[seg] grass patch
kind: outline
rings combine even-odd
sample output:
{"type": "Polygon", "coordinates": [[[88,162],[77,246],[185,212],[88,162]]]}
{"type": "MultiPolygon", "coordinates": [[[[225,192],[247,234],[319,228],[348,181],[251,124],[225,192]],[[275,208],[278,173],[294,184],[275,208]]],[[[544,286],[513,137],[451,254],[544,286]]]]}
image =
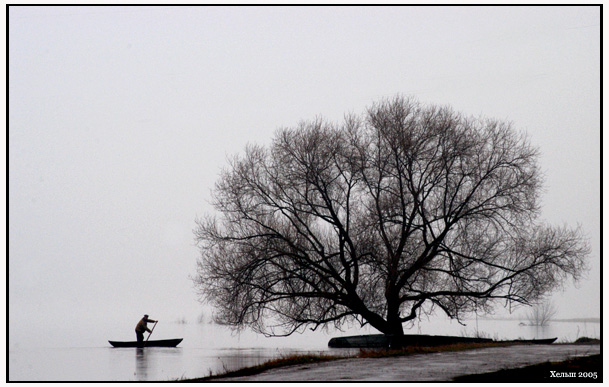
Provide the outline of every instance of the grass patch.
{"type": "Polygon", "coordinates": [[[522,368],[502,370],[495,372],[479,374],[467,375],[454,378],[453,381],[462,383],[469,382],[500,382],[504,383],[537,382],[559,382],[580,383],[587,382],[602,383],[602,355],[596,355],[574,358],[561,362],[547,362],[522,368]]]}
{"type": "Polygon", "coordinates": [[[577,344],[601,344],[601,343],[600,339],[591,338],[587,337],[580,337],[574,342],[577,344]]]}

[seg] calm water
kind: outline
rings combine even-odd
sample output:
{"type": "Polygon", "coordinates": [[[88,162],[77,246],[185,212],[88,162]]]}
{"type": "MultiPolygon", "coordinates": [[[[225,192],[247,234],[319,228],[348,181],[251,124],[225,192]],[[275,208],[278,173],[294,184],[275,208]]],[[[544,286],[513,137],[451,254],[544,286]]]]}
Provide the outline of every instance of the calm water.
{"type": "MultiPolygon", "coordinates": [[[[8,371],[9,381],[161,381],[200,377],[246,367],[288,354],[312,352],[317,353],[345,353],[349,350],[327,348],[328,339],[335,336],[379,333],[374,330],[350,329],[344,332],[314,332],[310,331],[285,338],[266,338],[247,331],[236,336],[226,328],[215,325],[164,323],[157,326],[152,337],[157,339],[183,337],[184,341],[176,348],[112,348],[106,340],[133,340],[130,329],[115,327],[80,332],[72,327],[66,327],[63,332],[54,330],[52,334],[45,332],[32,336],[32,332],[25,333],[13,328],[9,333],[9,352],[8,371]],[[72,341],[66,342],[68,336],[72,341]]],[[[562,322],[553,322],[547,327],[521,326],[517,320],[488,320],[468,321],[466,326],[442,319],[423,321],[409,329],[408,333],[459,335],[474,336],[478,331],[481,336],[498,339],[537,338],[558,337],[559,341],[572,341],[581,336],[600,338],[600,323],[562,322]]]]}

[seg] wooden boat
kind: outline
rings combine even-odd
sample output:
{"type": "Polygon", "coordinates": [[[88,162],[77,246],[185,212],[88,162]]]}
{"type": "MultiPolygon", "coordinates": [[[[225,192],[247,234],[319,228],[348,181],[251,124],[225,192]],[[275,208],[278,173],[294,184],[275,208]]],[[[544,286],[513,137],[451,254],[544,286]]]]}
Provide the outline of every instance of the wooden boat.
{"type": "Polygon", "coordinates": [[[395,336],[380,334],[374,335],[367,335],[340,337],[332,338],[327,345],[332,348],[386,348],[412,346],[430,346],[445,345],[461,343],[484,343],[493,342],[493,339],[467,337],[449,336],[417,335],[411,335],[395,336]]]}
{"type": "Polygon", "coordinates": [[[375,335],[367,335],[338,337],[332,338],[327,345],[332,348],[390,348],[412,346],[434,346],[464,343],[506,343],[529,344],[552,344],[557,338],[525,340],[502,340],[498,341],[488,338],[462,337],[456,336],[413,335],[406,335],[394,337],[390,335],[377,334],[375,335]]]}
{"type": "Polygon", "coordinates": [[[151,340],[142,342],[132,341],[108,341],[114,347],[176,347],[184,339],[180,338],[175,339],[151,340]]]}
{"type": "Polygon", "coordinates": [[[524,339],[520,340],[512,340],[500,341],[498,342],[507,343],[512,343],[533,344],[550,344],[554,343],[557,339],[556,336],[555,338],[541,339],[532,339],[528,340],[524,339]]]}

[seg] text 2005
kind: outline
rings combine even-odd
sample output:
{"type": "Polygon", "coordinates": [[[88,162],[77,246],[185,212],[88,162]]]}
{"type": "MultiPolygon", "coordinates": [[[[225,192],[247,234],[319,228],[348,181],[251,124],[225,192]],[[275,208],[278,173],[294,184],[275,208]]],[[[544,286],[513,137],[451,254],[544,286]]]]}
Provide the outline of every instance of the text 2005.
{"type": "Polygon", "coordinates": [[[596,371],[592,372],[564,372],[550,371],[552,379],[553,378],[583,378],[596,379],[598,378],[598,374],[596,371]]]}

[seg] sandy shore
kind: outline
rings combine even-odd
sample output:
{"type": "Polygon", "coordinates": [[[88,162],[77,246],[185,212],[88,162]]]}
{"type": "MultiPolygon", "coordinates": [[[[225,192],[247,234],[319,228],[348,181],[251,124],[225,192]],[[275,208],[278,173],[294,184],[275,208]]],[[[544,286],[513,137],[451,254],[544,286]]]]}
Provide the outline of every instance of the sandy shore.
{"type": "Polygon", "coordinates": [[[345,359],[320,363],[293,366],[269,370],[257,375],[217,379],[225,382],[252,382],[275,381],[293,382],[318,381],[449,381],[458,376],[516,368],[548,361],[562,361],[572,357],[600,354],[600,345],[560,344],[552,345],[520,345],[505,347],[497,347],[458,352],[447,352],[386,358],[361,358],[345,359]]]}

